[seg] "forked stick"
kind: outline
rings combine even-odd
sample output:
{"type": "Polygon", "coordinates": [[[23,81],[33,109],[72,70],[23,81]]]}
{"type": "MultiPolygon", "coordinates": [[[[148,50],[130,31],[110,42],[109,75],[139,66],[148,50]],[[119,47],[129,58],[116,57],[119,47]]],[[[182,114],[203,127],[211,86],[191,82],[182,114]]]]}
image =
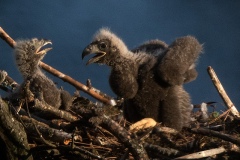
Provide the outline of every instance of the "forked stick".
{"type": "Polygon", "coordinates": [[[236,108],[228,96],[222,85],[217,76],[215,72],[211,66],[210,65],[207,69],[213,83],[217,90],[219,94],[223,100],[225,104],[230,110],[231,114],[233,114],[235,116],[240,117],[238,110],[236,108]]]}
{"type": "MultiPolygon", "coordinates": [[[[50,66],[40,61],[39,66],[48,72],[58,77],[64,81],[67,82],[72,85],[78,89],[79,89],[90,95],[96,99],[106,104],[115,105],[117,105],[116,104],[115,100],[104,94],[103,95],[98,93],[97,90],[92,87],[90,88],[87,86],[77,81],[69,76],[64,74],[50,66]]],[[[0,27],[0,37],[5,41],[6,41],[13,49],[16,42],[0,27]]]]}

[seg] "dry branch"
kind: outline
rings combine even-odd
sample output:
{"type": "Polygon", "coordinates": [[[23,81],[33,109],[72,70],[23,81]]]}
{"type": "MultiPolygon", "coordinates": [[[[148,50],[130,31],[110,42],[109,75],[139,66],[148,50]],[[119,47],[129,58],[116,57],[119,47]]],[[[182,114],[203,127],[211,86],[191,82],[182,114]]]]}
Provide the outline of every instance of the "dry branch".
{"type": "MultiPolygon", "coordinates": [[[[51,128],[47,125],[36,120],[28,117],[26,116],[21,116],[21,118],[25,125],[27,131],[29,135],[33,135],[37,133],[34,126],[35,124],[37,128],[41,133],[44,138],[48,140],[62,144],[68,145],[69,142],[71,142],[72,136],[72,134],[64,132],[64,131],[52,128],[51,128]]],[[[74,136],[74,140],[78,141],[82,138],[81,137],[77,136],[74,136]]]]}
{"type": "Polygon", "coordinates": [[[0,70],[0,88],[5,91],[7,92],[11,92],[18,87],[19,87],[19,84],[13,80],[10,76],[8,76],[6,71],[2,70],[0,70]]]}
{"type": "MultiPolygon", "coordinates": [[[[79,82],[67,75],[66,75],[63,73],[44,63],[42,62],[40,62],[39,65],[41,67],[48,72],[58,77],[64,81],[67,82],[72,85],[78,89],[79,89],[90,95],[100,101],[106,104],[115,105],[117,105],[116,104],[115,100],[111,98],[105,94],[101,93],[101,94],[98,93],[96,89],[87,87],[87,86],[79,82]]],[[[0,27],[0,37],[5,41],[6,41],[13,49],[16,42],[0,27]]]]}
{"type": "Polygon", "coordinates": [[[42,62],[39,63],[40,67],[41,67],[45,70],[57,77],[58,77],[64,81],[67,82],[72,85],[90,95],[100,101],[106,104],[115,105],[117,105],[116,104],[115,100],[106,95],[102,93],[97,93],[100,92],[96,89],[92,87],[90,88],[83,84],[79,82],[67,75],[61,72],[46,64],[42,62]]]}
{"type": "Polygon", "coordinates": [[[77,117],[66,111],[58,109],[49,105],[43,101],[38,101],[40,100],[36,99],[33,101],[35,102],[34,107],[35,108],[41,111],[50,113],[54,115],[59,117],[60,118],[64,119],[70,122],[72,122],[78,120],[78,117],[77,117]]]}
{"type": "Polygon", "coordinates": [[[235,144],[240,145],[240,139],[236,137],[230,136],[232,135],[222,133],[208,129],[204,128],[192,128],[194,129],[190,129],[189,131],[194,133],[201,134],[203,135],[216,137],[223,140],[231,142],[235,144]]]}
{"type": "Polygon", "coordinates": [[[215,72],[211,66],[209,66],[208,69],[207,69],[213,83],[221,97],[226,105],[231,111],[231,113],[235,116],[240,117],[238,110],[236,108],[228,96],[222,85],[215,72]]]}
{"type": "Polygon", "coordinates": [[[157,133],[162,134],[160,133],[169,134],[176,135],[180,133],[176,130],[172,128],[162,126],[159,124],[158,124],[154,127],[154,131],[157,133]]]}
{"type": "Polygon", "coordinates": [[[220,154],[226,151],[227,150],[223,147],[219,147],[219,148],[210,149],[208,150],[202,151],[187,155],[176,158],[173,160],[186,159],[191,159],[189,160],[196,159],[200,159],[213,156],[219,154],[220,154]]]}
{"type": "MultiPolygon", "coordinates": [[[[22,157],[22,159],[25,159],[30,158],[31,160],[31,157],[28,157],[29,152],[30,148],[28,144],[27,137],[27,135],[24,129],[23,125],[16,120],[11,113],[8,105],[0,98],[0,139],[2,139],[3,140],[5,145],[8,158],[9,159],[14,159],[22,157]]],[[[1,154],[4,151],[0,151],[1,154]]],[[[1,149],[3,147],[2,145],[1,149]]]]}
{"type": "Polygon", "coordinates": [[[144,143],[144,146],[146,150],[157,153],[169,156],[172,155],[181,155],[183,154],[179,151],[175,149],[170,148],[166,148],[158,146],[159,145],[154,145],[146,143],[144,143]]]}
{"type": "Polygon", "coordinates": [[[148,160],[149,158],[147,153],[143,145],[143,144],[139,143],[141,142],[135,138],[134,139],[130,137],[130,133],[125,129],[122,127],[117,123],[107,116],[103,115],[104,116],[99,117],[100,121],[100,125],[103,125],[107,127],[107,129],[111,131],[125,146],[127,146],[133,155],[135,159],[141,159],[148,160]]]}

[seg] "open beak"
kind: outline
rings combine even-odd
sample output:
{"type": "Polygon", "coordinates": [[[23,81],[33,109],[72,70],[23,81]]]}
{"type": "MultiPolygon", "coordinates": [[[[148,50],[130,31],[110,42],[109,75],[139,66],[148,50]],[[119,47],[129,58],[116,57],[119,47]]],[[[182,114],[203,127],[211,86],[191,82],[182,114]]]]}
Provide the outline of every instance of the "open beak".
{"type": "Polygon", "coordinates": [[[37,47],[36,54],[43,55],[47,53],[48,51],[52,49],[51,47],[47,48],[44,48],[46,45],[51,44],[53,43],[49,40],[43,40],[43,44],[38,48],[37,47]]]}
{"type": "Polygon", "coordinates": [[[82,55],[82,59],[86,56],[90,54],[95,54],[95,56],[88,60],[89,61],[85,64],[87,65],[89,64],[98,62],[100,59],[106,55],[106,52],[100,51],[97,46],[98,45],[89,44],[91,45],[89,45],[83,50],[82,55]]]}

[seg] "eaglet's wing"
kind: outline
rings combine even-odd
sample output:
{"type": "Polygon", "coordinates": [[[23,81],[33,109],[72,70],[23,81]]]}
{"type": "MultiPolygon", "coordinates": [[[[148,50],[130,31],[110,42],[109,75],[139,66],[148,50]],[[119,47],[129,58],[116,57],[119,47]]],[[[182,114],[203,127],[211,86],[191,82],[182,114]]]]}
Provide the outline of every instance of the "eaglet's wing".
{"type": "Polygon", "coordinates": [[[182,37],[175,40],[168,48],[165,52],[164,56],[159,63],[157,72],[165,81],[172,85],[180,85],[184,83],[189,82],[193,80],[197,77],[197,72],[195,69],[195,63],[199,56],[202,50],[202,46],[194,37],[190,36],[185,36],[187,37],[182,37]]]}
{"type": "Polygon", "coordinates": [[[151,40],[144,43],[138,47],[132,50],[132,52],[136,53],[140,52],[144,52],[148,54],[153,54],[153,55],[158,57],[158,73],[160,77],[162,77],[163,80],[172,85],[179,85],[195,80],[197,76],[197,72],[195,68],[195,64],[202,50],[202,45],[200,45],[198,41],[193,37],[189,36],[184,37],[176,39],[169,47],[166,43],[165,43],[159,40],[151,40]]]}
{"type": "Polygon", "coordinates": [[[151,54],[157,56],[161,55],[167,48],[168,46],[166,43],[160,40],[156,39],[157,40],[152,40],[145,42],[139,46],[131,50],[133,53],[144,52],[148,54],[151,54]]]}

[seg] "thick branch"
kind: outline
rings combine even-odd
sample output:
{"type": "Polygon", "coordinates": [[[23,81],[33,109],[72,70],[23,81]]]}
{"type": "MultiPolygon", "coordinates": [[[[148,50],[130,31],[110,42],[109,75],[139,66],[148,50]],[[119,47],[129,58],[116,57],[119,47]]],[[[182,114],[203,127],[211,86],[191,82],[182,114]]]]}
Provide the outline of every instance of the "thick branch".
{"type": "Polygon", "coordinates": [[[1,141],[4,141],[6,148],[7,153],[0,152],[3,154],[7,154],[9,157],[13,158],[13,157],[17,158],[22,157],[28,158],[25,156],[28,156],[30,148],[27,140],[27,136],[25,131],[24,128],[21,123],[20,123],[15,119],[11,113],[8,105],[0,98],[0,137],[1,141]]]}
{"type": "Polygon", "coordinates": [[[14,48],[15,42],[4,30],[0,27],[0,36],[5,42],[9,44],[10,47],[14,48]]]}
{"type": "MultiPolygon", "coordinates": [[[[36,134],[37,132],[35,129],[34,125],[36,125],[37,128],[45,139],[55,142],[68,145],[68,143],[70,143],[73,137],[72,138],[72,134],[64,132],[64,131],[56,129],[51,128],[47,125],[43,123],[37,121],[37,120],[30,118],[26,116],[22,116],[21,118],[25,125],[26,129],[30,136],[31,135],[36,134]]],[[[75,137],[74,135],[74,140],[80,140],[81,138],[80,136],[76,135],[75,137]]]]}
{"type": "Polygon", "coordinates": [[[45,111],[52,114],[64,119],[70,122],[72,122],[78,120],[78,117],[77,117],[66,111],[57,109],[58,108],[53,107],[49,105],[43,101],[40,101],[37,99],[34,100],[35,103],[34,108],[38,109],[44,112],[45,111]]]}
{"type": "Polygon", "coordinates": [[[236,108],[228,96],[223,87],[215,72],[211,66],[209,66],[208,69],[207,69],[212,81],[218,92],[222,98],[224,102],[229,109],[231,109],[231,113],[235,116],[240,117],[238,110],[236,108]]]}
{"type": "Polygon", "coordinates": [[[208,129],[204,128],[192,128],[194,129],[189,129],[190,132],[199,134],[203,135],[216,137],[223,140],[228,141],[235,144],[240,145],[240,139],[236,137],[234,137],[230,135],[222,133],[208,129]]]}
{"type": "Polygon", "coordinates": [[[39,63],[40,67],[41,67],[45,70],[57,77],[58,77],[64,81],[67,82],[72,85],[90,95],[100,101],[106,104],[115,105],[114,100],[108,97],[109,96],[102,95],[95,91],[97,90],[92,87],[90,88],[83,84],[79,82],[67,75],[66,75],[63,73],[42,62],[39,63]]]}
{"type": "Polygon", "coordinates": [[[122,127],[117,123],[107,116],[103,115],[104,116],[99,117],[101,125],[102,125],[106,126],[108,130],[109,130],[122,142],[129,148],[134,157],[134,158],[139,159],[145,159],[145,160],[149,159],[149,158],[146,151],[145,150],[143,144],[140,143],[139,140],[130,138],[130,135],[127,130],[122,127]]]}
{"type": "Polygon", "coordinates": [[[227,150],[223,147],[219,147],[219,148],[210,149],[208,150],[202,151],[187,155],[176,158],[173,160],[186,159],[184,160],[189,159],[201,159],[206,157],[210,157],[215,155],[220,154],[226,151],[227,150]]]}
{"type": "Polygon", "coordinates": [[[144,143],[144,146],[146,150],[151,151],[155,153],[158,152],[156,153],[163,154],[168,156],[177,155],[181,155],[183,154],[179,151],[175,149],[169,148],[165,148],[160,146],[147,143],[144,143]]]}
{"type": "MultiPolygon", "coordinates": [[[[90,95],[100,101],[106,104],[115,105],[116,105],[116,102],[112,99],[110,98],[109,100],[109,96],[102,96],[106,94],[98,94],[100,93],[96,92],[96,89],[87,87],[87,86],[81,83],[66,75],[48,65],[42,62],[39,63],[40,67],[41,67],[48,72],[62,79],[62,80],[67,82],[72,85],[78,89],[79,89],[90,95]]],[[[0,37],[5,41],[6,41],[13,49],[16,42],[0,27],[0,37]]]]}

